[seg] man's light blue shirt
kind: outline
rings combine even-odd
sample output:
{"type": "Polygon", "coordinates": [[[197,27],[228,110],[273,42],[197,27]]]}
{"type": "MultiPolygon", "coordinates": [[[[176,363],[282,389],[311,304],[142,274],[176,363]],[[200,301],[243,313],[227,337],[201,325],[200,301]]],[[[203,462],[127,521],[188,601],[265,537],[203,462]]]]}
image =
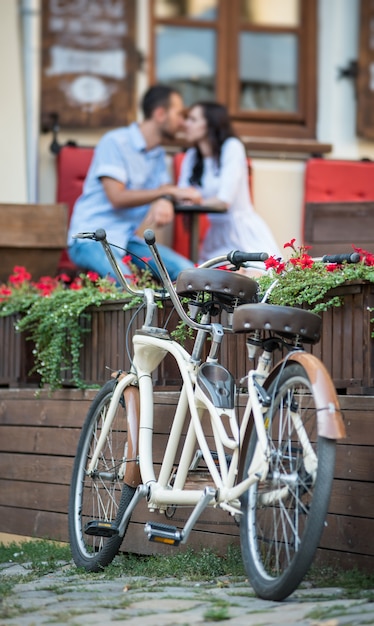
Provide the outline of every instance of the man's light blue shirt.
{"type": "Polygon", "coordinates": [[[164,148],[157,147],[147,151],[145,140],[137,123],[133,123],[129,126],[110,131],[103,136],[97,145],[83,188],[83,192],[75,204],[68,232],[68,246],[73,243],[73,235],[79,232],[92,232],[99,228],[105,228],[109,242],[124,247],[148,212],[150,205],[142,205],[134,208],[114,209],[106,196],[100,177],[109,177],[121,182],[129,189],[137,190],[154,189],[171,181],[167,166],[164,148]]]}

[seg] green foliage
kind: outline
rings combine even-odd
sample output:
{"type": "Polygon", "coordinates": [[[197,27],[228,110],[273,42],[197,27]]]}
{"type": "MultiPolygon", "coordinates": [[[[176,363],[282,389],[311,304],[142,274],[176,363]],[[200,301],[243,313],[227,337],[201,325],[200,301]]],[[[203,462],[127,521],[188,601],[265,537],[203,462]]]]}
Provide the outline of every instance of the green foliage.
{"type": "Polygon", "coordinates": [[[41,377],[41,386],[48,384],[53,391],[61,386],[65,371],[71,370],[71,382],[77,387],[84,388],[85,384],[80,375],[80,351],[83,345],[84,333],[89,331],[90,314],[85,310],[91,306],[99,306],[102,302],[110,300],[123,299],[123,292],[101,278],[94,283],[82,277],[82,287],[78,290],[65,289],[61,287],[54,290],[50,296],[36,299],[17,323],[16,329],[27,334],[27,339],[34,342],[34,366],[31,372],[38,372],[41,377]]]}
{"type": "Polygon", "coordinates": [[[293,253],[290,259],[284,263],[271,258],[268,264],[268,273],[258,279],[260,290],[260,298],[262,298],[269,287],[276,281],[276,283],[271,290],[267,301],[272,304],[292,306],[306,306],[316,314],[333,306],[341,306],[343,300],[330,291],[348,282],[367,281],[374,282],[374,255],[363,250],[359,250],[360,254],[360,262],[353,264],[344,263],[340,265],[325,264],[314,260],[307,254],[305,247],[296,248],[293,240],[284,246],[292,248],[293,253]]]}

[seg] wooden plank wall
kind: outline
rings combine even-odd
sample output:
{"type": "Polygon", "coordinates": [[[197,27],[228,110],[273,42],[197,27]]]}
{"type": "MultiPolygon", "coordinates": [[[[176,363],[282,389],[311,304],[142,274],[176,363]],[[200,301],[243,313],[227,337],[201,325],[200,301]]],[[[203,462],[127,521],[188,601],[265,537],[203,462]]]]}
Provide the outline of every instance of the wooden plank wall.
{"type": "MultiPolygon", "coordinates": [[[[67,541],[67,504],[73,459],[82,423],[95,391],[71,389],[55,392],[50,398],[45,390],[36,398],[34,388],[21,389],[0,389],[0,532],[62,540],[67,541]]],[[[374,397],[362,396],[340,396],[347,428],[347,437],[338,447],[334,488],[325,529],[317,557],[320,563],[337,563],[344,567],[356,566],[371,571],[374,565],[374,431],[372,424],[374,409],[374,397]]],[[[228,513],[208,511],[204,515],[192,534],[188,545],[197,548],[203,546],[212,548],[219,553],[225,552],[227,544],[239,544],[238,528],[228,513]]],[[[141,554],[169,552],[174,549],[147,542],[144,533],[144,522],[153,518],[164,521],[158,514],[150,515],[142,503],[136,510],[122,549],[141,554]]],[[[156,392],[155,458],[157,462],[164,448],[178,392],[156,392]]],[[[181,528],[189,513],[182,510],[175,515],[172,523],[181,528]]]]}

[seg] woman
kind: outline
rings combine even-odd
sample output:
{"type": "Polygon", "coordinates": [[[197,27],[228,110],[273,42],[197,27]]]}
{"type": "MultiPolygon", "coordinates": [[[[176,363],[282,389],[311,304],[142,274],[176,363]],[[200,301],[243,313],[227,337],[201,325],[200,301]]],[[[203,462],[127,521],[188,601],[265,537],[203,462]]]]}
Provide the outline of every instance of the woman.
{"type": "Polygon", "coordinates": [[[194,146],[188,150],[183,161],[178,185],[182,187],[193,185],[201,191],[203,205],[216,207],[223,212],[209,214],[210,226],[200,249],[199,262],[203,262],[213,257],[225,254],[234,249],[238,249],[248,252],[266,252],[270,255],[281,256],[279,249],[267,225],[259,215],[255,213],[250,197],[248,182],[248,170],[246,154],[243,144],[235,135],[231,126],[227,110],[224,106],[213,102],[198,102],[191,107],[185,122],[186,139],[194,146]]]}

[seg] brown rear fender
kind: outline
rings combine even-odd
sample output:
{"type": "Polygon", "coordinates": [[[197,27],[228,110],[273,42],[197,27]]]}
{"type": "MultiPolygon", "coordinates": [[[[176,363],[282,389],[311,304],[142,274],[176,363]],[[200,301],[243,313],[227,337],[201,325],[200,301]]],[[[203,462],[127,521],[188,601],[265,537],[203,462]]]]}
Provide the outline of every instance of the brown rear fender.
{"type": "Polygon", "coordinates": [[[139,430],[140,408],[139,388],[131,385],[124,389],[124,396],[126,408],[128,435],[128,449],[127,458],[129,459],[126,463],[124,478],[124,483],[132,487],[136,487],[141,483],[141,479],[138,458],[138,440],[139,430]]]}
{"type": "Polygon", "coordinates": [[[305,352],[293,352],[280,362],[270,373],[265,383],[266,389],[279,373],[282,368],[294,363],[298,363],[304,368],[312,386],[317,410],[317,425],[318,435],[330,439],[340,439],[346,436],[345,428],[335,388],[328,372],[322,362],[313,355],[305,352]]]}

